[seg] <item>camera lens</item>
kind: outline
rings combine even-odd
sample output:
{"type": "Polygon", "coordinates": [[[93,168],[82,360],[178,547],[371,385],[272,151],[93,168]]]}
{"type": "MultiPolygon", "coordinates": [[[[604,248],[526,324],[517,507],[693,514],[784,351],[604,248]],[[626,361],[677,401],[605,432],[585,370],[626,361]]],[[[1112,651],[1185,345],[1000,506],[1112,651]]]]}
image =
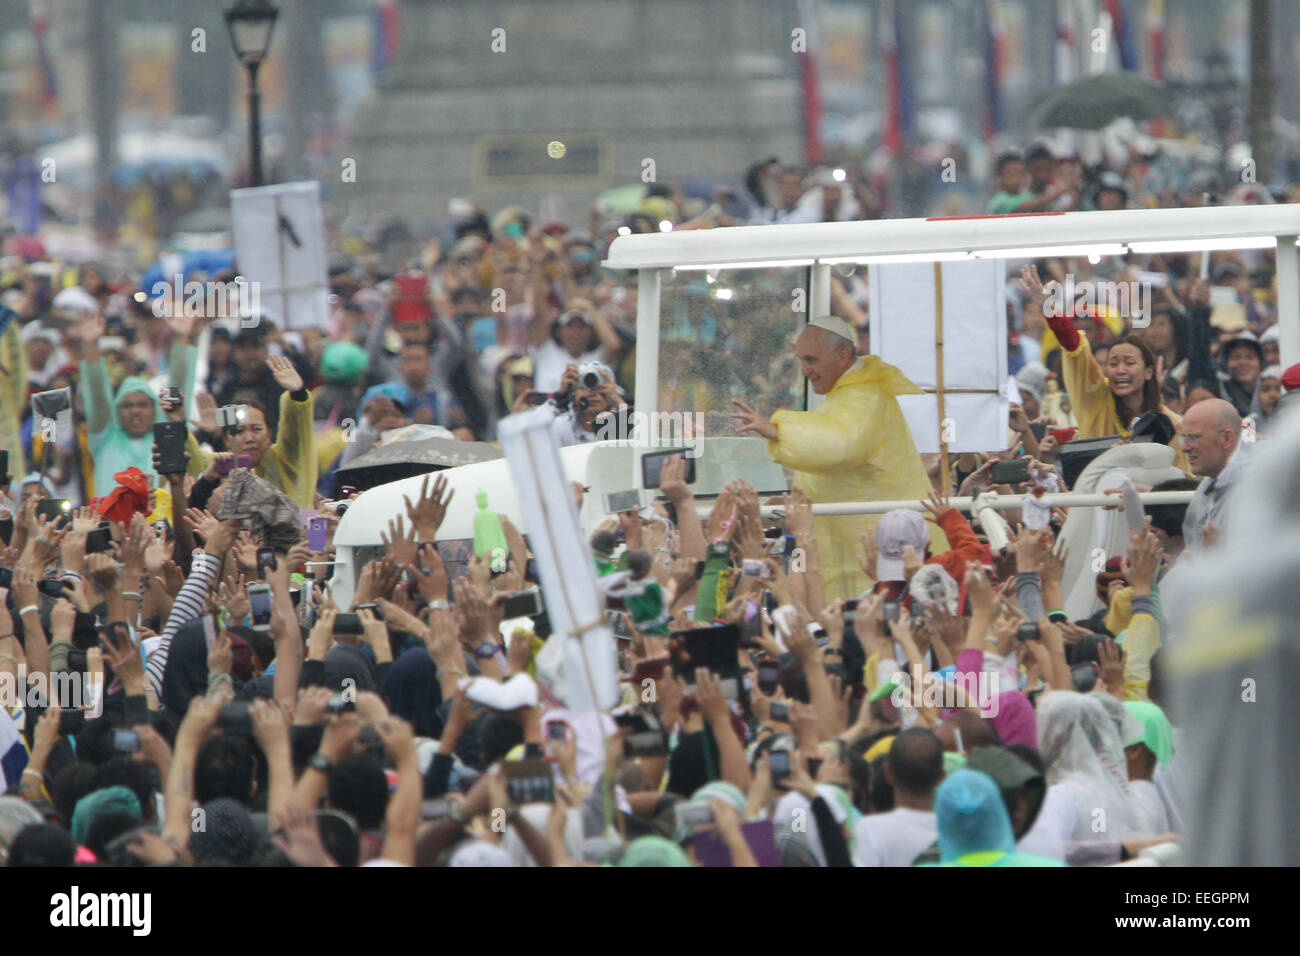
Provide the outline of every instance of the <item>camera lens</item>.
{"type": "Polygon", "coordinates": [[[345,514],[348,509],[349,505],[346,503],[340,503],[336,510],[336,514],[341,518],[345,514]]]}
{"type": "Polygon", "coordinates": [[[581,378],[581,386],[585,389],[590,390],[594,390],[600,387],[601,383],[601,376],[596,372],[590,371],[583,374],[581,378]]]}

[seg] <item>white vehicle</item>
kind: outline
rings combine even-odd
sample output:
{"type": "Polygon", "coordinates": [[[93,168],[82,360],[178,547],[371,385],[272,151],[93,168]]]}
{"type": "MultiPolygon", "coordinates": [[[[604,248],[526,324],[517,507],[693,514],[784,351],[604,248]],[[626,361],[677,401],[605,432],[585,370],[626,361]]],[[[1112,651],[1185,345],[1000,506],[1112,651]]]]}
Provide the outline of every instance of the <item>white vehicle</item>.
{"type": "MultiPolygon", "coordinates": [[[[341,607],[351,602],[359,567],[383,553],[382,532],[386,533],[390,521],[406,514],[404,496],[416,501],[425,478],[421,475],[370,488],[351,502],[333,536],[338,564],[334,578],[334,599],[341,607]]],[[[605,519],[604,495],[641,487],[638,457],[651,448],[618,441],[605,441],[561,448],[560,456],[569,478],[586,488],[579,517],[584,534],[590,535],[605,519]]],[[[465,557],[472,555],[477,492],[485,491],[489,509],[510,519],[526,536],[528,532],[510,476],[505,458],[439,471],[455,494],[436,539],[440,542],[465,542],[465,557]]],[[[768,459],[761,439],[721,437],[698,439],[687,452],[695,454],[696,480],[692,487],[698,499],[714,498],[728,481],[743,475],[764,495],[784,493],[789,488],[783,469],[768,459]]],[[[653,499],[653,490],[645,495],[647,502],[653,499]]]]}

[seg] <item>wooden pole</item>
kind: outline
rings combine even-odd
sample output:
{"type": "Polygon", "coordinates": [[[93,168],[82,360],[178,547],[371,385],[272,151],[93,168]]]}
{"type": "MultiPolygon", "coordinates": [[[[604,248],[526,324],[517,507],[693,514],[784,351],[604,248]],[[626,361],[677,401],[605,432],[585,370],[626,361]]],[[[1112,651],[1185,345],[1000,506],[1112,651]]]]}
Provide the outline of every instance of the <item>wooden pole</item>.
{"type": "Polygon", "coordinates": [[[944,385],[943,318],[943,293],[942,262],[934,262],[935,284],[935,337],[936,387],[942,483],[943,494],[946,498],[951,492],[951,480],[948,444],[945,435],[946,414],[944,385]]]}

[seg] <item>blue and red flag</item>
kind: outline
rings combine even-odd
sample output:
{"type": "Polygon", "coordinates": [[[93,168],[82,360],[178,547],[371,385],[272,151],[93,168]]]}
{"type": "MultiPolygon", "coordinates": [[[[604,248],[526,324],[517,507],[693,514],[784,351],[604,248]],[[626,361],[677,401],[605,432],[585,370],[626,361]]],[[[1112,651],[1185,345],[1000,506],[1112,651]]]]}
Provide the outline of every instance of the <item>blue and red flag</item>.
{"type": "Polygon", "coordinates": [[[915,114],[915,102],[907,56],[906,32],[900,10],[899,0],[885,0],[881,7],[880,31],[886,71],[886,92],[887,96],[885,134],[885,144],[892,155],[901,155],[908,136],[914,130],[915,114]]]}
{"type": "Polygon", "coordinates": [[[991,140],[1004,129],[1002,93],[1002,80],[1005,68],[1006,46],[1005,33],[1002,26],[999,0],[986,0],[984,21],[985,31],[984,41],[985,53],[985,104],[983,128],[984,139],[991,140]]]}
{"type": "Polygon", "coordinates": [[[1105,7],[1112,20],[1112,29],[1118,48],[1122,69],[1128,71],[1139,69],[1135,30],[1135,22],[1132,14],[1131,0],[1105,0],[1105,7]]]}

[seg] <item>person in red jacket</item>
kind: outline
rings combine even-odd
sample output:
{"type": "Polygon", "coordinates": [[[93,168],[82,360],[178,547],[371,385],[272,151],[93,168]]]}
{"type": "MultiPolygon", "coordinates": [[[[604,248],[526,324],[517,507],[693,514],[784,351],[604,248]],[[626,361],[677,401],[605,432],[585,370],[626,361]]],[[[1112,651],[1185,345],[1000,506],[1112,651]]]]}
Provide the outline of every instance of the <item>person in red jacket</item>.
{"type": "Polygon", "coordinates": [[[932,557],[929,552],[929,532],[925,518],[917,511],[902,509],[885,513],[878,525],[874,542],[864,535],[864,544],[868,551],[868,559],[864,565],[864,571],[876,579],[875,593],[886,591],[890,598],[898,598],[903,592],[909,576],[904,557],[905,550],[910,544],[921,564],[938,564],[957,582],[964,581],[967,561],[985,561],[985,546],[979,542],[967,519],[956,509],[950,506],[946,497],[936,490],[921,503],[929,513],[929,519],[943,529],[951,550],[932,557]]]}

